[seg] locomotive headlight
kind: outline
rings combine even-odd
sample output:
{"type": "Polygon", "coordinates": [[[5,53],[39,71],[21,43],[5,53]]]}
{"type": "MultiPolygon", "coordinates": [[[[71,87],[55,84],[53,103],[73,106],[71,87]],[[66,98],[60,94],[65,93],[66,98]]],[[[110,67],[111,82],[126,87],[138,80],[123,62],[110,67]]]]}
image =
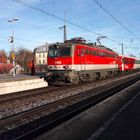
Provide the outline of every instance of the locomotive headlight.
{"type": "Polygon", "coordinates": [[[65,69],[69,69],[69,67],[70,66],[66,65],[62,67],[65,69]]]}

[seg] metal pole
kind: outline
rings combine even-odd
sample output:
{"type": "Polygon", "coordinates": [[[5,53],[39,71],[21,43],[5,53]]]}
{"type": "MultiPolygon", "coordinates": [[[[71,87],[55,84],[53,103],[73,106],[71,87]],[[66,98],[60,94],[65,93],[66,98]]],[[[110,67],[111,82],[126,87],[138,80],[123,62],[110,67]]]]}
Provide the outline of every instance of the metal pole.
{"type": "Polygon", "coordinates": [[[124,53],[124,50],[123,43],[121,43],[122,51],[122,71],[124,71],[124,55],[123,57],[124,53]]]}
{"type": "MultiPolygon", "coordinates": [[[[15,56],[14,43],[15,39],[14,41],[15,37],[14,39],[14,22],[12,22],[12,32],[13,40],[11,44],[12,44],[12,48],[13,58],[13,67],[15,67],[15,56]]],[[[15,76],[14,75],[14,77],[15,77],[15,76]]]]}
{"type": "MultiPolygon", "coordinates": [[[[12,60],[13,68],[15,68],[15,56],[14,43],[14,38],[15,40],[14,35],[14,22],[20,19],[17,18],[12,18],[14,19],[10,19],[7,21],[12,23],[12,35],[10,40],[12,41],[10,41],[12,48],[11,47],[12,50],[12,60]]],[[[16,72],[14,70],[13,75],[14,78],[16,73],[16,72]]]]}
{"type": "Polygon", "coordinates": [[[67,37],[66,26],[65,21],[66,23],[65,18],[66,13],[64,11],[64,26],[58,28],[61,29],[59,30],[63,29],[63,35],[64,43],[67,39],[67,37]]]}
{"type": "Polygon", "coordinates": [[[123,43],[121,43],[122,49],[122,55],[124,55],[124,50],[123,43]]]}
{"type": "Polygon", "coordinates": [[[64,25],[64,43],[67,39],[66,28],[66,25],[64,25]]]}

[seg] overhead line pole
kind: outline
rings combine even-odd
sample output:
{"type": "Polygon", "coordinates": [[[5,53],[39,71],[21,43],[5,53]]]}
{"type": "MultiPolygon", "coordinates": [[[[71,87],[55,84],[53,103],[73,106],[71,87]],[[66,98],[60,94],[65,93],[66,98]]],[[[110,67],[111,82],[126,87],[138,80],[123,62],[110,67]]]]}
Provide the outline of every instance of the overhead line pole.
{"type": "Polygon", "coordinates": [[[64,41],[68,40],[67,39],[67,38],[66,25],[66,12],[64,12],[64,41]]]}
{"type": "Polygon", "coordinates": [[[58,28],[61,29],[59,30],[63,29],[63,37],[64,43],[67,39],[67,35],[66,28],[65,15],[65,11],[64,14],[64,26],[58,28]]]}
{"type": "Polygon", "coordinates": [[[122,51],[122,55],[124,55],[124,50],[123,43],[121,43],[122,51]]]}

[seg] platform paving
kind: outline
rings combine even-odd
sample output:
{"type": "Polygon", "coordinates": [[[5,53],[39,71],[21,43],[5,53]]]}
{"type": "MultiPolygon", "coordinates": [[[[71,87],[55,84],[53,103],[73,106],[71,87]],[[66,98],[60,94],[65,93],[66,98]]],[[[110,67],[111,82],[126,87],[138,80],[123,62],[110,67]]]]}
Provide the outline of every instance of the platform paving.
{"type": "MultiPolygon", "coordinates": [[[[96,140],[140,140],[140,92],[139,92],[134,100],[124,109],[119,113],[116,117],[106,128],[100,135],[96,140]]],[[[91,140],[93,140],[92,138],[91,140]]]]}
{"type": "Polygon", "coordinates": [[[18,74],[14,77],[8,74],[0,74],[0,82],[9,81],[15,81],[27,79],[34,79],[40,77],[38,76],[33,76],[26,74],[18,74]]]}
{"type": "Polygon", "coordinates": [[[22,91],[33,89],[45,87],[49,86],[48,85],[48,84],[44,79],[39,77],[40,76],[34,76],[22,74],[19,74],[14,77],[9,75],[4,74],[0,74],[0,95],[4,94],[17,92],[22,91]]]}

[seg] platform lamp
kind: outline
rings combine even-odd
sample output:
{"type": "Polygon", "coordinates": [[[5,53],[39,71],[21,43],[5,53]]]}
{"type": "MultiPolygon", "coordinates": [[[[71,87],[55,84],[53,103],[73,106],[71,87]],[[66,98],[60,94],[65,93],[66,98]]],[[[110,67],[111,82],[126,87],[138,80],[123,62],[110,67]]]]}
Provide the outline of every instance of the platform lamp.
{"type": "Polygon", "coordinates": [[[12,23],[12,36],[9,37],[9,43],[11,43],[12,49],[12,55],[11,53],[12,59],[13,67],[15,67],[15,56],[14,43],[14,21],[15,23],[18,19],[19,21],[19,18],[12,18],[14,19],[10,19],[7,21],[12,23]]]}
{"type": "MultiPolygon", "coordinates": [[[[11,18],[13,19],[9,19],[8,22],[12,23],[12,36],[10,36],[8,40],[12,47],[11,49],[12,51],[12,55],[11,53],[13,67],[15,67],[15,56],[14,43],[14,38],[15,40],[14,35],[14,23],[20,19],[18,18],[11,18]]],[[[15,73],[14,72],[13,77],[15,77],[15,73]]]]}

